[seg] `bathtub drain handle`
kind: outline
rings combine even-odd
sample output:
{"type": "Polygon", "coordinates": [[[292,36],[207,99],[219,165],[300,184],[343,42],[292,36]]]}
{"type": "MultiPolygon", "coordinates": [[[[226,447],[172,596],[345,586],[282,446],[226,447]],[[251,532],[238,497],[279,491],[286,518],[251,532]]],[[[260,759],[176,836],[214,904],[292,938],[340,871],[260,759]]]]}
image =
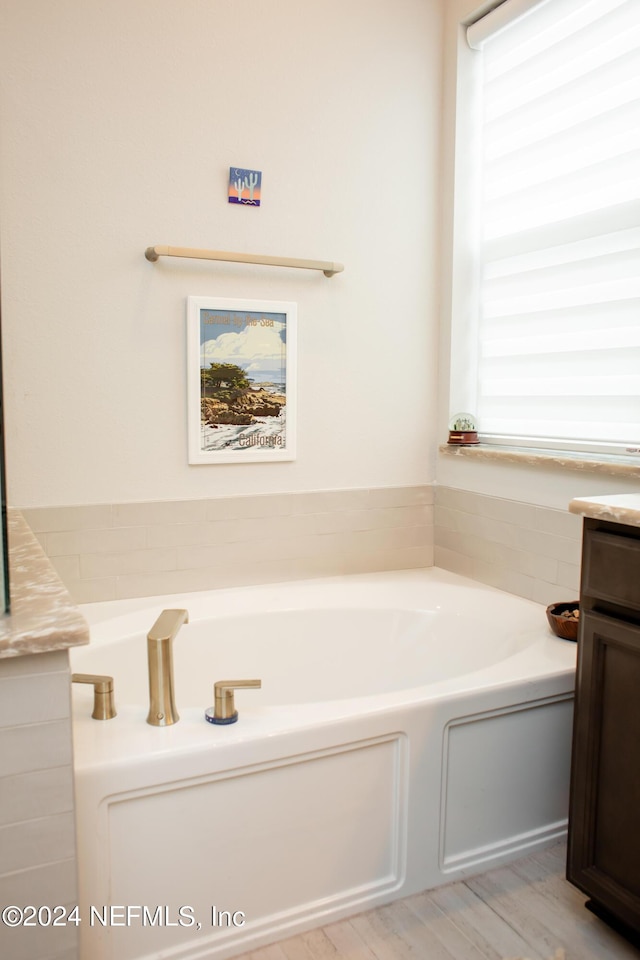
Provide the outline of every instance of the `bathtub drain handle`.
{"type": "Polygon", "coordinates": [[[216,681],[214,685],[214,706],[205,709],[205,718],[209,723],[224,725],[236,722],[239,714],[235,708],[234,697],[234,689],[245,688],[261,688],[261,679],[244,679],[242,680],[226,680],[216,681]]]}

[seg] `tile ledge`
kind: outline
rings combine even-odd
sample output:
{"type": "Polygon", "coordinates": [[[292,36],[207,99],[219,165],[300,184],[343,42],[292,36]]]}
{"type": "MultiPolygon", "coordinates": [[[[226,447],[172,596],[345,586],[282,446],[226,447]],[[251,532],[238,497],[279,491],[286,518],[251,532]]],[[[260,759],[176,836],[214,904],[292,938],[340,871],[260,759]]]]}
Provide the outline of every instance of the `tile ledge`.
{"type": "Polygon", "coordinates": [[[20,512],[10,507],[8,511],[9,563],[11,606],[10,612],[0,616],[0,658],[30,655],[54,651],[89,642],[89,630],[87,624],[69,595],[20,512]]]}
{"type": "Polygon", "coordinates": [[[585,453],[555,452],[541,451],[534,448],[500,447],[482,443],[472,446],[445,444],[438,445],[439,454],[463,458],[529,465],[552,466],[583,473],[596,473],[605,475],[640,479],[640,462],[622,457],[607,456],[591,457],[585,453]]]}

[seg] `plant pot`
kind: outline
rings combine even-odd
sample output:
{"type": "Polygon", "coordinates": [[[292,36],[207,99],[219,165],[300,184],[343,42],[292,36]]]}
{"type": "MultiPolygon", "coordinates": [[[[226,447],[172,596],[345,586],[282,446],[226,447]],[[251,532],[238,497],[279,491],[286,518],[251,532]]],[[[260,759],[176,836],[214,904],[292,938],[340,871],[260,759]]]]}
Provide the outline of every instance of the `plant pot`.
{"type": "Polygon", "coordinates": [[[456,444],[460,445],[467,444],[475,444],[479,443],[477,431],[462,431],[450,430],[449,435],[448,444],[456,444]]]}

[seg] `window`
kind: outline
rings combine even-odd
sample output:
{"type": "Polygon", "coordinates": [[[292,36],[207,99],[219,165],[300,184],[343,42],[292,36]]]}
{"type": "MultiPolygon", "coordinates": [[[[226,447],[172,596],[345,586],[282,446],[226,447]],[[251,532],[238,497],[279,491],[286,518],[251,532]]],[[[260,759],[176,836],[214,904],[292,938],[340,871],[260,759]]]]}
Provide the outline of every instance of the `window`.
{"type": "MultiPolygon", "coordinates": [[[[508,0],[467,28],[467,42],[475,52],[474,75],[480,90],[477,107],[479,150],[471,149],[476,198],[477,229],[469,226],[471,269],[477,268],[477,295],[467,295],[458,307],[467,340],[468,367],[475,386],[467,405],[476,416],[481,439],[488,442],[632,454],[640,453],[640,0],[508,0]]],[[[453,353],[464,337],[453,337],[453,353]]]]}

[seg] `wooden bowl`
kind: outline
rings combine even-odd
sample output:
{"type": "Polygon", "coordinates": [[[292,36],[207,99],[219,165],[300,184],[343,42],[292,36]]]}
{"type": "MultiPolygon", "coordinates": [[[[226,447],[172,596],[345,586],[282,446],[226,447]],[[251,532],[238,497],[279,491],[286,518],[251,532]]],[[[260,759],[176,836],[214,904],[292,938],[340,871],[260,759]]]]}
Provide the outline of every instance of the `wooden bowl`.
{"type": "Polygon", "coordinates": [[[579,611],[580,606],[578,601],[562,602],[550,604],[546,609],[547,618],[550,626],[554,634],[560,638],[577,642],[579,623],[579,619],[566,616],[567,613],[575,610],[579,611]]]}

